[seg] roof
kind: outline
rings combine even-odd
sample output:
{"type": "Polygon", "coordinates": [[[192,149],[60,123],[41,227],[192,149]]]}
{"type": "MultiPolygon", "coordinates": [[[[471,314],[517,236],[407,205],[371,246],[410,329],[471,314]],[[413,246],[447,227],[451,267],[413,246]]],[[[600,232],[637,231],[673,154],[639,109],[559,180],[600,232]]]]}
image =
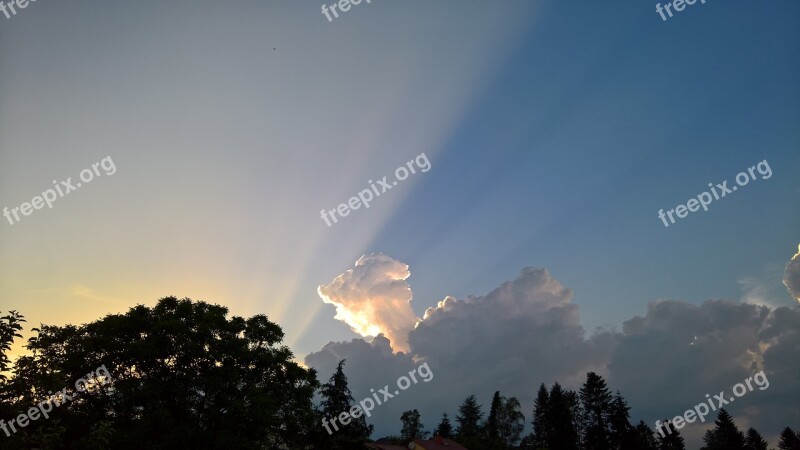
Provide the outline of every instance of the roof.
{"type": "Polygon", "coordinates": [[[441,438],[437,436],[434,440],[422,440],[418,439],[414,441],[417,445],[422,446],[426,450],[469,450],[457,443],[451,439],[445,438],[441,438]]]}
{"type": "Polygon", "coordinates": [[[367,443],[364,447],[368,449],[381,450],[408,450],[408,448],[404,446],[391,444],[379,443],[367,443]]]}

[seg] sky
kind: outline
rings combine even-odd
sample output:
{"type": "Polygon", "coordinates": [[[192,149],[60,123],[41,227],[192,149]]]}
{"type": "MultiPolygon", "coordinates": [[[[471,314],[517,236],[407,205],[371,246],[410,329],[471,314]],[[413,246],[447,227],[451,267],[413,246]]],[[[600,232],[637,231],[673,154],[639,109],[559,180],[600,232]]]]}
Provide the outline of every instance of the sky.
{"type": "MultiPolygon", "coordinates": [[[[632,417],[649,421],[674,415],[753,372],[752,359],[772,377],[769,390],[750,393],[731,408],[738,421],[756,424],[767,434],[800,422],[800,366],[794,361],[800,336],[798,263],[789,264],[798,249],[800,225],[800,5],[790,0],[759,2],[706,0],[663,20],[648,2],[460,1],[363,2],[329,22],[318,3],[274,0],[223,2],[196,0],[122,2],[38,0],[0,21],[0,208],[15,208],[69,179],[76,185],[83,170],[104,160],[89,182],[20,219],[0,218],[0,312],[15,308],[26,316],[29,325],[83,323],[170,295],[221,304],[238,316],[265,314],[282,326],[297,359],[318,369],[324,380],[344,354],[356,399],[400,376],[413,364],[428,360],[436,380],[413,388],[375,414],[376,435],[394,432],[402,409],[419,403],[427,429],[471,392],[487,405],[495,388],[521,399],[526,416],[537,384],[557,381],[576,389],[589,369],[602,374],[633,404],[632,417]],[[753,167],[748,183],[668,226],[658,216],[726,181],[728,186],[753,167]],[[365,190],[382,193],[329,226],[322,216],[365,190]],[[642,358],[658,353],[665,364],[641,365],[642,358]],[[394,180],[400,166],[417,169],[404,180],[394,180]],[[377,181],[386,176],[391,189],[384,192],[377,181]]],[[[695,443],[704,429],[694,425],[683,432],[695,443]]]]}

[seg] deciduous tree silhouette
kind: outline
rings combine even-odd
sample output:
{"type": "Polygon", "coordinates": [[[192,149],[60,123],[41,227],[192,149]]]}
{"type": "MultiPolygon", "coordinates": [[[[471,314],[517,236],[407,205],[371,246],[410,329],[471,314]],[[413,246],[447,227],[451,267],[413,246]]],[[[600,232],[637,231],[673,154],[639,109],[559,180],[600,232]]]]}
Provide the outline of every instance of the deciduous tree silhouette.
{"type": "Polygon", "coordinates": [[[26,322],[23,316],[16,311],[12,310],[5,316],[0,317],[0,382],[7,379],[4,373],[9,369],[10,361],[7,354],[15,338],[20,337],[19,331],[21,331],[22,327],[21,323],[26,322]]]}
{"type": "Polygon", "coordinates": [[[501,397],[503,400],[498,422],[498,437],[501,444],[504,448],[514,448],[519,441],[522,432],[524,428],[525,419],[524,415],[521,411],[521,407],[520,403],[516,397],[511,397],[507,399],[501,397]]]}
{"type": "Polygon", "coordinates": [[[124,314],[111,315],[82,326],[41,326],[27,344],[31,355],[20,357],[14,367],[14,376],[5,387],[3,401],[19,413],[45,398],[48,393],[65,388],[73,395],[75,381],[104,364],[113,377],[110,383],[53,410],[48,419],[33,421],[9,438],[2,436],[4,449],[46,447],[55,442],[61,448],[93,448],[98,446],[123,450],[132,449],[303,448],[308,444],[313,428],[320,425],[311,399],[318,385],[315,372],[293,363],[291,350],[280,344],[283,337],[282,329],[262,315],[228,318],[226,307],[168,297],[160,300],[154,307],[136,306],[124,314]]]}
{"type": "Polygon", "coordinates": [[[424,431],[424,427],[421,421],[419,411],[415,409],[414,410],[406,411],[401,416],[402,425],[401,434],[401,439],[407,443],[416,439],[424,438],[427,433],[424,431]]]}

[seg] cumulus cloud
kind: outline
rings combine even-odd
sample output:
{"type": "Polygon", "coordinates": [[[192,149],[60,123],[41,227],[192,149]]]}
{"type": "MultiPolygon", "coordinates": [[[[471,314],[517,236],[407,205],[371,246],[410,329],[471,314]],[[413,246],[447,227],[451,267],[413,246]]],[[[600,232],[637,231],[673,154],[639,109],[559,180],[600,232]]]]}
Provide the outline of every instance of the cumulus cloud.
{"type": "Polygon", "coordinates": [[[794,299],[800,301],[800,244],[798,247],[798,253],[794,255],[790,261],[786,266],[784,272],[783,283],[786,287],[794,299]]]}
{"type": "MultiPolygon", "coordinates": [[[[340,359],[347,359],[346,369],[355,397],[368,395],[368,390],[390,384],[420,361],[426,361],[436,377],[429,383],[411,388],[369,420],[376,426],[376,437],[397,433],[400,412],[417,407],[430,430],[445,410],[452,417],[463,398],[475,393],[486,409],[494,391],[519,398],[528,421],[537,386],[558,381],[567,388],[578,389],[590,370],[605,376],[613,390],[619,389],[632,406],[632,418],[649,422],[677,415],[705,400],[705,395],[725,391],[760,370],[765,370],[771,385],[766,391],[755,390],[727,406],[738,422],[773,436],[781,427],[800,421],[796,401],[800,396],[800,361],[795,357],[800,344],[800,307],[768,307],[729,300],[708,300],[699,305],[669,299],[649,304],[645,314],[625,321],[621,330],[586,334],[580,319],[579,306],[572,302],[572,292],[544,269],[524,268],[514,280],[505,282],[484,296],[470,296],[463,299],[447,297],[428,310],[415,326],[395,327],[392,342],[381,335],[370,343],[360,339],[342,343],[331,343],[306,358],[306,364],[319,369],[321,381],[326,381],[340,359]],[[407,343],[408,353],[393,353],[395,339],[407,343]]],[[[339,303],[383,309],[399,302],[406,306],[412,294],[386,296],[383,304],[377,296],[366,296],[367,286],[401,281],[407,289],[408,266],[382,255],[374,262],[367,262],[344,274],[341,283],[333,282],[339,303]],[[343,299],[351,291],[356,299],[371,298],[360,302],[343,299]],[[373,269],[360,276],[359,267],[365,265],[373,269]],[[349,283],[360,287],[346,288],[349,283]]],[[[694,424],[681,431],[691,446],[699,446],[705,425],[694,424]]],[[[405,313],[409,324],[414,314],[405,313]]]]}
{"type": "MultiPolygon", "coordinates": [[[[417,408],[429,422],[430,429],[446,407],[452,417],[457,406],[466,396],[474,393],[485,402],[497,388],[524,401],[523,410],[529,411],[535,382],[573,382],[576,386],[589,370],[604,372],[604,366],[614,345],[614,335],[606,333],[587,340],[580,322],[578,306],[571,303],[572,292],[543,269],[525,268],[516,279],[505,283],[485,296],[471,296],[462,300],[448,297],[426,311],[423,319],[405,335],[410,351],[417,362],[424,360],[435,374],[434,380],[427,384],[415,386],[395,402],[386,405],[386,420],[381,420],[383,412],[379,410],[371,423],[376,424],[376,436],[396,433],[395,426],[402,410],[417,408]]],[[[359,339],[343,343],[330,343],[318,352],[310,354],[304,362],[318,369],[321,381],[326,381],[339,359],[347,359],[346,370],[356,398],[370,388],[392,383],[407,371],[411,360],[408,354],[392,354],[387,340],[381,336],[370,343],[359,339]]],[[[393,278],[374,274],[369,278],[376,279],[393,278]]],[[[385,264],[384,269],[393,270],[395,264],[385,264]]],[[[345,273],[346,280],[356,277],[345,273]]],[[[393,272],[405,279],[403,272],[393,272]]]]}
{"type": "Polygon", "coordinates": [[[581,324],[578,305],[571,303],[572,293],[544,269],[524,268],[515,280],[504,283],[487,295],[459,300],[449,297],[426,311],[423,319],[410,334],[409,339],[414,352],[425,356],[432,365],[446,367],[458,378],[457,373],[471,373],[466,388],[475,389],[480,386],[501,384],[510,389],[520,388],[533,376],[545,380],[566,380],[587,370],[604,371],[603,363],[609,355],[611,341],[608,337],[587,341],[581,324]],[[523,372],[528,374],[521,379],[517,376],[523,372]]]}
{"type": "Polygon", "coordinates": [[[354,332],[366,337],[384,334],[391,342],[395,351],[408,351],[407,335],[418,319],[411,308],[412,292],[406,280],[410,275],[409,266],[380,253],[363,255],[355,264],[355,267],[338,276],[330,284],[318,286],[318,292],[324,302],[335,305],[337,312],[335,318],[348,324],[354,332]]]}

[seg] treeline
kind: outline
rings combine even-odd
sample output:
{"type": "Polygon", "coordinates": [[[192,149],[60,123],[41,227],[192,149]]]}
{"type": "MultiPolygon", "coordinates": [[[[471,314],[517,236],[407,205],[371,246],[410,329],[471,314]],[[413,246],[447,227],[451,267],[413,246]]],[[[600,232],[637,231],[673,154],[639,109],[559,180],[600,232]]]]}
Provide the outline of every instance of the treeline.
{"type": "MultiPolygon", "coordinates": [[[[557,382],[549,389],[543,384],[539,387],[532,413],[532,434],[522,437],[525,420],[518,401],[515,397],[506,398],[495,391],[487,418],[474,395],[467,397],[458,408],[454,428],[445,412],[432,434],[453,439],[471,450],[502,450],[513,449],[550,450],[686,450],[684,439],[672,424],[665,424],[658,433],[641,420],[635,426],[631,424],[628,404],[619,392],[612,394],[601,376],[591,372],[578,392],[562,388],[557,382]]],[[[769,450],[768,443],[756,429],[750,427],[745,434],[740,431],[727,411],[720,409],[713,429],[706,432],[701,450],[769,450]]],[[[414,439],[428,437],[416,409],[402,414],[402,431],[400,436],[391,436],[389,441],[403,445],[414,439]]],[[[781,450],[800,450],[800,435],[788,427],[782,431],[777,448],[781,450]]]]}
{"type": "MultiPolygon", "coordinates": [[[[503,397],[496,391],[488,419],[481,422],[481,407],[477,403],[474,396],[470,396],[459,406],[459,413],[456,417],[457,427],[451,435],[440,431],[450,429],[446,414],[437,428],[438,434],[453,438],[472,450],[517,448],[537,450],[686,450],[685,441],[676,428],[670,424],[663,426],[660,433],[653,430],[643,420],[634,426],[631,422],[628,404],[619,392],[611,393],[602,377],[590,371],[585,382],[578,392],[564,389],[557,382],[549,389],[543,384],[539,386],[532,414],[532,433],[520,439],[520,433],[523,419],[514,414],[503,413],[503,397]],[[493,426],[493,417],[499,417],[499,423],[493,426]],[[516,430],[511,433],[496,430],[516,430]]],[[[749,428],[746,434],[738,429],[728,412],[721,408],[715,423],[715,427],[705,433],[703,450],[768,450],[768,444],[757,430],[749,428]]],[[[782,450],[800,450],[800,435],[787,426],[782,433],[777,447],[782,450]]]]}
{"type": "MultiPolygon", "coordinates": [[[[0,319],[0,448],[9,450],[36,449],[140,450],[195,449],[357,449],[372,438],[373,428],[361,415],[329,434],[323,426],[323,419],[335,417],[355,406],[341,362],[326,384],[320,384],[315,370],[295,364],[291,350],[281,343],[284,335],[280,327],[262,315],[229,318],[226,307],[167,296],[151,308],[139,305],[122,314],[114,314],[81,326],[39,326],[26,345],[29,353],[12,363],[7,356],[14,339],[19,337],[25,318],[13,311],[0,319]],[[90,392],[80,392],[78,380],[102,365],[111,377],[93,385],[90,392]],[[70,402],[57,402],[45,417],[36,412],[58,392],[70,398],[70,402]]],[[[453,438],[471,450],[517,448],[557,450],[684,449],[683,441],[677,431],[662,439],[642,422],[632,427],[626,402],[619,393],[612,396],[602,378],[591,372],[579,392],[568,391],[556,383],[550,389],[540,386],[532,416],[533,434],[522,436],[526,419],[516,398],[495,393],[486,416],[474,396],[468,396],[460,406],[452,424],[446,413],[432,433],[453,438]]],[[[707,450],[767,450],[766,444],[752,428],[743,436],[726,413],[721,412],[715,429],[706,436],[707,450]]],[[[417,409],[401,414],[398,441],[404,444],[415,438],[428,436],[417,409]]],[[[800,450],[800,438],[787,427],[778,446],[781,450],[800,450]]]]}

